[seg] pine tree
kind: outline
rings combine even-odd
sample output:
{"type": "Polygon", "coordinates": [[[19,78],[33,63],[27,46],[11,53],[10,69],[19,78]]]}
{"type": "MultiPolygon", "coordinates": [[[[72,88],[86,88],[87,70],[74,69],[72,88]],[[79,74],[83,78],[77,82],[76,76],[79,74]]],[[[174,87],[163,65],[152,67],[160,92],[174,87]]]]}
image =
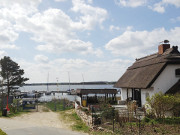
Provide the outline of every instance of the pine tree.
{"type": "Polygon", "coordinates": [[[19,87],[23,85],[25,81],[30,80],[27,78],[22,77],[23,73],[24,75],[24,70],[19,68],[21,67],[9,57],[7,56],[3,56],[5,57],[0,60],[0,65],[1,69],[0,74],[3,80],[3,86],[6,86],[8,91],[7,95],[9,96],[11,89],[12,91],[15,87],[19,87]]]}

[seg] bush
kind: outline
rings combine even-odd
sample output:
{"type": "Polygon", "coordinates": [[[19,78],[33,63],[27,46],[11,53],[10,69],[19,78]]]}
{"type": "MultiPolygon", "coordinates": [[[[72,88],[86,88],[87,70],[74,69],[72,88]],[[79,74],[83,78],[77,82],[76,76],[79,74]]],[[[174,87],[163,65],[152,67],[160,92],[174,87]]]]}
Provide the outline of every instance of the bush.
{"type": "Polygon", "coordinates": [[[162,118],[164,119],[160,118],[156,119],[157,122],[163,124],[161,123],[168,124],[180,124],[180,117],[174,117],[172,118],[162,118]]]}
{"type": "Polygon", "coordinates": [[[172,109],[173,113],[173,114],[175,117],[179,117],[180,115],[180,94],[177,94],[173,97],[175,97],[174,100],[174,105],[172,109]]]}
{"type": "Polygon", "coordinates": [[[7,135],[7,134],[0,129],[0,135],[7,135]]]}
{"type": "Polygon", "coordinates": [[[165,118],[165,114],[169,111],[173,110],[173,109],[175,106],[176,97],[171,95],[165,95],[160,92],[161,93],[157,93],[150,98],[147,98],[147,102],[150,106],[151,110],[150,112],[146,112],[157,118],[165,118]]]}

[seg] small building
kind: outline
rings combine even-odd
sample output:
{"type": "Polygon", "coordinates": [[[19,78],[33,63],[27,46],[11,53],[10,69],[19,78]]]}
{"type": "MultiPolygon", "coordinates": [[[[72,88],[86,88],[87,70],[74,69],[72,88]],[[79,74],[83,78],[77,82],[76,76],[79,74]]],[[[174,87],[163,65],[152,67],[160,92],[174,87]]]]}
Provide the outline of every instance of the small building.
{"type": "Polygon", "coordinates": [[[99,102],[99,100],[106,102],[115,103],[116,101],[116,99],[117,89],[77,89],[76,92],[79,97],[80,97],[79,101],[81,105],[85,107],[89,105],[96,104],[100,103],[99,102]],[[109,100],[110,98],[110,102],[109,100]]]}
{"type": "Polygon", "coordinates": [[[148,56],[137,59],[136,60],[126,71],[120,78],[115,85],[115,87],[123,89],[121,91],[121,99],[124,100],[136,100],[139,107],[140,107],[146,103],[146,99],[147,97],[159,92],[166,93],[171,93],[173,94],[179,91],[180,91],[180,53],[177,46],[174,46],[171,48],[168,40],[164,40],[164,42],[158,46],[158,52],[148,56]]]}

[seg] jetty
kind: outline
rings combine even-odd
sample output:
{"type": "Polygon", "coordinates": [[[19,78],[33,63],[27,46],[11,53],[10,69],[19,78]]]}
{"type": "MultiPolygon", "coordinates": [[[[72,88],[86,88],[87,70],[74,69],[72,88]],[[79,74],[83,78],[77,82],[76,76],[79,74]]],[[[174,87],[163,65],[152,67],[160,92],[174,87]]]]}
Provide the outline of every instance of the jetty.
{"type": "Polygon", "coordinates": [[[20,91],[11,93],[12,96],[13,94],[14,98],[22,98],[31,97],[38,98],[42,96],[43,95],[49,95],[53,94],[54,95],[57,93],[62,93],[63,96],[64,93],[71,94],[71,91],[60,91],[54,90],[56,91],[40,91],[26,92],[22,92],[20,91]]]}

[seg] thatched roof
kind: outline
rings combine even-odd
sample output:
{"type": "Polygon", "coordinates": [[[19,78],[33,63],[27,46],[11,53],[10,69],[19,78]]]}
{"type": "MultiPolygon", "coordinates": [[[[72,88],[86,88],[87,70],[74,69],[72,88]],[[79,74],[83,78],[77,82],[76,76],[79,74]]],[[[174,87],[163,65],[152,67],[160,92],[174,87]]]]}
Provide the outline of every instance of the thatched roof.
{"type": "Polygon", "coordinates": [[[150,87],[167,65],[168,64],[180,64],[180,54],[178,50],[177,51],[177,46],[167,49],[163,54],[156,53],[136,60],[133,64],[133,65],[128,68],[127,70],[118,81],[115,85],[115,87],[124,88],[138,88],[145,89],[150,87]]]}

